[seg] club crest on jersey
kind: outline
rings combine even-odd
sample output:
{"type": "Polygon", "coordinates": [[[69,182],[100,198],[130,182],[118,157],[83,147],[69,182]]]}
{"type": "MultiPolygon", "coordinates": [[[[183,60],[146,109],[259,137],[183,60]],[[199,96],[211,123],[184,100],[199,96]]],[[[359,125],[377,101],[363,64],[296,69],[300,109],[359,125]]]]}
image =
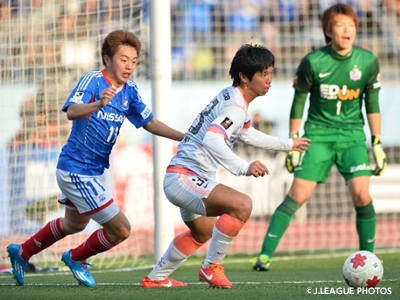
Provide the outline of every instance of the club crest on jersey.
{"type": "Polygon", "coordinates": [[[83,103],[82,99],[84,94],[83,92],[76,92],[74,96],[71,99],[70,97],[70,102],[73,102],[77,104],[81,104],[83,103]]]}
{"type": "Polygon", "coordinates": [[[221,127],[224,127],[226,131],[233,123],[232,120],[231,121],[228,117],[224,117],[226,118],[219,124],[223,126],[221,127]]]}
{"type": "Polygon", "coordinates": [[[350,71],[350,79],[354,81],[357,81],[361,79],[362,72],[360,71],[356,65],[355,65],[353,69],[353,70],[350,71]]]}
{"type": "Polygon", "coordinates": [[[129,108],[129,102],[124,96],[124,99],[122,101],[122,107],[125,111],[126,110],[129,108]]]}

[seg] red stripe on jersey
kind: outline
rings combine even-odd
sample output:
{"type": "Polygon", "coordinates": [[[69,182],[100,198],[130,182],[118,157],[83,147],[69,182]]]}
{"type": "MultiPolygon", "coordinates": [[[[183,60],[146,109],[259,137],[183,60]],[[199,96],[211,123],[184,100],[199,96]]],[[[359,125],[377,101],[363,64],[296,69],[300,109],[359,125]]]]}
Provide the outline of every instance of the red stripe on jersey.
{"type": "MultiPolygon", "coordinates": [[[[91,103],[95,102],[95,100],[96,94],[94,94],[90,100],[89,103],[91,103]]],[[[89,121],[90,119],[90,114],[86,116],[86,120],[89,121]]]]}
{"type": "Polygon", "coordinates": [[[245,122],[243,126],[243,129],[247,129],[251,127],[251,124],[250,119],[249,121],[245,122]]]}

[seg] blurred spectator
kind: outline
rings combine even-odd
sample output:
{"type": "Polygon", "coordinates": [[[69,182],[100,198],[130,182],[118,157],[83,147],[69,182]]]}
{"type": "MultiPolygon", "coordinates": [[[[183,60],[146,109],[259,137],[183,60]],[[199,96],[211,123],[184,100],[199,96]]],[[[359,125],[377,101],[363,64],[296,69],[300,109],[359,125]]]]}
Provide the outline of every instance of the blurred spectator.
{"type": "Polygon", "coordinates": [[[178,44],[179,47],[172,47],[172,67],[175,72],[174,79],[187,79],[188,71],[194,72],[197,78],[204,79],[211,79],[215,70],[214,60],[215,56],[212,38],[214,27],[214,14],[215,6],[211,1],[203,0],[198,0],[190,1],[185,0],[172,2],[172,18],[179,26],[173,26],[173,44],[178,44]]]}
{"type": "Polygon", "coordinates": [[[225,14],[225,19],[227,23],[226,30],[227,52],[229,53],[229,57],[233,58],[232,54],[236,52],[239,46],[246,43],[254,43],[254,40],[260,41],[260,36],[258,32],[259,27],[260,13],[258,4],[252,0],[233,0],[228,3],[230,4],[225,4],[225,14]]]}
{"type": "Polygon", "coordinates": [[[309,18],[309,8],[310,4],[308,0],[278,0],[279,14],[279,22],[283,28],[288,29],[292,32],[297,32],[304,29],[304,21],[309,18]]]}
{"type": "Polygon", "coordinates": [[[260,11],[259,13],[259,8],[256,3],[248,0],[233,0],[230,4],[229,14],[227,18],[229,26],[228,27],[231,32],[236,33],[245,33],[249,35],[254,32],[258,25],[259,17],[260,11]]]}
{"type": "MultiPolygon", "coordinates": [[[[382,2],[383,6],[385,6],[389,12],[394,14],[398,17],[400,18],[400,0],[383,0],[382,2]]],[[[400,19],[398,19],[398,22],[400,22],[400,19]]]]}
{"type": "Polygon", "coordinates": [[[191,38],[192,36],[195,42],[201,42],[208,37],[209,37],[213,29],[214,15],[214,5],[206,0],[194,0],[192,1],[182,1],[180,5],[182,14],[181,17],[181,25],[187,33],[189,30],[191,38]]]}
{"type": "MultiPolygon", "coordinates": [[[[38,229],[34,226],[40,226],[35,218],[32,223],[26,218],[26,209],[29,204],[36,201],[35,196],[49,191],[36,191],[30,194],[26,192],[30,183],[32,185],[33,180],[26,182],[26,178],[32,175],[28,172],[34,170],[39,170],[43,171],[48,169],[52,170],[61,147],[65,142],[70,130],[70,123],[64,116],[60,117],[61,113],[60,106],[67,96],[67,89],[61,84],[54,82],[44,82],[40,86],[36,94],[28,97],[24,102],[21,108],[20,114],[22,127],[11,140],[8,145],[8,166],[7,170],[10,189],[9,192],[9,200],[10,214],[12,217],[10,221],[10,234],[29,233],[38,229]],[[47,165],[47,169],[42,167],[47,165]]],[[[46,180],[46,174],[41,173],[42,178],[39,180],[46,180]]]]}
{"type": "Polygon", "coordinates": [[[278,60],[280,55],[281,41],[281,37],[279,29],[279,5],[278,1],[260,1],[259,8],[259,17],[261,37],[262,44],[265,45],[275,56],[278,60]]]}
{"type": "Polygon", "coordinates": [[[0,22],[5,22],[11,19],[11,6],[10,1],[6,1],[4,0],[0,2],[0,22]]]}
{"type": "Polygon", "coordinates": [[[57,24],[56,38],[60,40],[71,39],[75,38],[75,28],[77,25],[77,20],[78,8],[76,5],[72,5],[72,3],[67,4],[69,5],[64,5],[62,9],[62,12],[57,24]]]}
{"type": "MultiPolygon", "coordinates": [[[[301,54],[324,43],[320,30],[320,15],[325,8],[338,1],[330,0],[171,0],[172,57],[173,79],[205,80],[212,79],[227,79],[226,66],[239,46],[245,43],[261,44],[266,46],[275,54],[277,62],[276,76],[291,76],[301,54]]],[[[133,30],[143,37],[144,51],[150,50],[149,17],[150,0],[131,0],[127,1],[105,0],[0,0],[0,74],[2,82],[36,82],[44,76],[56,76],[57,66],[71,64],[71,76],[75,77],[79,72],[73,67],[87,63],[94,67],[101,65],[91,45],[116,28],[133,30]]],[[[400,52],[399,0],[338,0],[354,6],[360,20],[360,28],[357,43],[383,56],[382,67],[397,63],[400,52]]],[[[150,62],[142,60],[136,75],[149,77],[150,62]]],[[[397,75],[398,71],[390,69],[386,74],[397,75]]]]}
{"type": "MultiPolygon", "coordinates": [[[[258,44],[263,44],[262,35],[259,29],[260,27],[260,5],[258,1],[254,0],[233,0],[229,1],[224,1],[222,5],[223,19],[226,22],[224,27],[225,31],[223,35],[224,39],[224,48],[223,50],[226,64],[230,62],[240,46],[247,43],[258,44]]],[[[224,74],[225,77],[228,74],[224,74]]]]}
{"type": "Polygon", "coordinates": [[[271,134],[272,134],[273,127],[273,123],[265,120],[260,112],[256,111],[253,115],[252,119],[251,124],[254,128],[263,132],[270,135],[271,134]]]}
{"type": "MultiPolygon", "coordinates": [[[[385,54],[391,59],[395,58],[400,59],[400,0],[382,0],[382,11],[386,17],[381,21],[384,22],[386,31],[384,35],[387,35],[388,43],[387,47],[385,49],[385,54]]],[[[400,64],[398,60],[397,59],[397,64],[400,64]]],[[[393,67],[393,63],[391,66],[393,67]]]]}
{"type": "Polygon", "coordinates": [[[107,8],[105,12],[104,13],[104,22],[102,27],[101,28],[101,36],[105,36],[109,33],[115,30],[120,29],[121,18],[120,16],[119,5],[116,3],[111,3],[107,8]]]}
{"type": "Polygon", "coordinates": [[[308,14],[308,8],[309,4],[307,0],[278,0],[279,12],[279,20],[282,22],[288,22],[303,21],[308,14]]]}
{"type": "Polygon", "coordinates": [[[67,86],[63,83],[58,83],[52,80],[41,83],[35,96],[33,95],[25,100],[21,108],[20,115],[22,123],[20,130],[15,136],[10,143],[10,149],[16,149],[24,145],[35,148],[52,147],[59,147],[64,144],[69,133],[70,122],[61,114],[60,108],[67,95],[67,86]]]}
{"type": "Polygon", "coordinates": [[[200,74],[201,77],[211,79],[213,70],[214,70],[214,62],[215,64],[214,54],[211,48],[209,47],[199,47],[193,56],[192,61],[193,69],[200,74]]]}
{"type": "MultiPolygon", "coordinates": [[[[11,6],[9,2],[7,1],[3,1],[1,2],[0,3],[0,41],[2,45],[10,44],[12,41],[9,40],[9,38],[8,34],[11,29],[11,6]]],[[[8,55],[7,50],[9,50],[5,47],[0,47],[0,58],[1,64],[0,66],[3,66],[4,61],[2,60],[6,60],[4,58],[8,55]]]]}

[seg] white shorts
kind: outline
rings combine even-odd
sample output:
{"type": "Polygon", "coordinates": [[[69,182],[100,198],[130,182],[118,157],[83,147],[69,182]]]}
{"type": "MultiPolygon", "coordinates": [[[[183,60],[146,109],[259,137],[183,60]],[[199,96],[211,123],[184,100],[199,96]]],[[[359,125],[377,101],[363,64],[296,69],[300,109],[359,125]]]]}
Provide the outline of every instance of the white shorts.
{"type": "Polygon", "coordinates": [[[89,215],[95,221],[100,224],[107,222],[118,214],[119,208],[104,185],[101,176],[90,176],[73,173],[59,169],[56,169],[56,177],[58,185],[62,193],[59,198],[58,202],[65,205],[67,209],[78,210],[80,214],[89,215]]]}
{"type": "Polygon", "coordinates": [[[203,199],[207,198],[215,186],[219,184],[218,182],[194,175],[189,175],[171,172],[167,172],[164,178],[164,191],[166,196],[171,203],[181,208],[180,211],[183,221],[191,221],[201,216],[207,216],[203,201],[203,199]]]}

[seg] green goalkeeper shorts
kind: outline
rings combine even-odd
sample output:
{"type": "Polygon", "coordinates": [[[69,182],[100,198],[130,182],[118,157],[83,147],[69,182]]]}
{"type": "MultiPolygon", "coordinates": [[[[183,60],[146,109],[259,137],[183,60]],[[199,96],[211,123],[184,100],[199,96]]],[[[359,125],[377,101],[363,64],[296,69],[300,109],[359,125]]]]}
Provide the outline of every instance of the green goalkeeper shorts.
{"type": "Polygon", "coordinates": [[[349,142],[324,142],[320,143],[316,142],[312,142],[308,150],[302,153],[300,160],[300,164],[294,169],[294,177],[321,183],[325,183],[333,165],[335,164],[343,177],[347,181],[355,177],[364,176],[369,176],[373,175],[373,171],[371,169],[368,151],[364,141],[353,141],[349,142]]]}

